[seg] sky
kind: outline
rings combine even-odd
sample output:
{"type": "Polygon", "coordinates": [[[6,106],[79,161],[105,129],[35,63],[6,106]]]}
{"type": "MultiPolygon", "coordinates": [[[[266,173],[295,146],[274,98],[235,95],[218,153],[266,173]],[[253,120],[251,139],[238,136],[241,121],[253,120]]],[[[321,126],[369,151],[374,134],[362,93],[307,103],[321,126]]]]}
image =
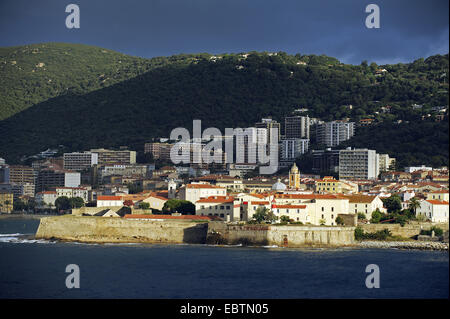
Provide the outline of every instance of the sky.
{"type": "Polygon", "coordinates": [[[49,42],[81,43],[101,47],[140,57],[167,56],[182,53],[236,53],[252,51],[285,52],[292,54],[323,54],[335,57],[344,63],[359,64],[364,60],[381,64],[406,62],[436,54],[445,54],[449,52],[449,0],[247,0],[67,0],[0,0],[0,47],[49,42]],[[80,29],[67,29],[65,22],[68,15],[65,11],[66,6],[72,3],[80,7],[80,29]],[[368,14],[365,10],[368,4],[376,4],[380,9],[380,28],[366,28],[365,21],[368,14]]]}

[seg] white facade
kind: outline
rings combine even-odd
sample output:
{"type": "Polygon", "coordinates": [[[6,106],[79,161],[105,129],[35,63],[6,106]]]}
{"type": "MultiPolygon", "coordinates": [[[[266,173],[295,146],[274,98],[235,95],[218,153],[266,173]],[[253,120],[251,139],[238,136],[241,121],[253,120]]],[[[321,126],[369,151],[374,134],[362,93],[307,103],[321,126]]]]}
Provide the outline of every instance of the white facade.
{"type": "Polygon", "coordinates": [[[420,207],[416,211],[416,216],[422,215],[428,220],[432,222],[444,222],[449,223],[449,203],[445,201],[431,200],[423,200],[420,203],[420,207]]]}
{"type": "Polygon", "coordinates": [[[182,199],[189,201],[195,204],[199,200],[202,198],[205,198],[213,196],[226,196],[226,188],[212,185],[208,184],[190,184],[186,185],[182,199]]]}
{"type": "Polygon", "coordinates": [[[121,197],[119,196],[98,196],[97,201],[97,207],[106,207],[123,206],[123,202],[121,197]]]}
{"type": "Polygon", "coordinates": [[[412,173],[419,170],[426,171],[431,171],[434,169],[431,167],[427,167],[424,165],[423,165],[419,167],[405,167],[405,172],[412,173]]]}
{"type": "Polygon", "coordinates": [[[81,174],[78,172],[65,172],[64,181],[64,186],[67,187],[79,187],[81,183],[81,174]]]}
{"type": "Polygon", "coordinates": [[[316,129],[317,141],[320,143],[325,145],[329,147],[334,147],[347,140],[354,136],[354,122],[331,121],[333,122],[327,122],[317,125],[316,129]]]}
{"type": "Polygon", "coordinates": [[[285,160],[295,159],[301,155],[306,153],[308,151],[309,145],[309,139],[305,139],[287,138],[288,139],[283,139],[281,142],[281,154],[280,154],[282,159],[285,160]]]}

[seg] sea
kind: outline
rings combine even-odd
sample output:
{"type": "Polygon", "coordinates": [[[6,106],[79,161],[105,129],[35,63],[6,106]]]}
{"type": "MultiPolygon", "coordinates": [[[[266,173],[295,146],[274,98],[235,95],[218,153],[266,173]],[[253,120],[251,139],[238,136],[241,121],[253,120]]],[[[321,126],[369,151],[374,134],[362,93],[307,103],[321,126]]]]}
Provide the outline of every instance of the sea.
{"type": "Polygon", "coordinates": [[[182,244],[177,245],[155,244],[86,244],[33,239],[39,224],[39,219],[15,218],[0,219],[0,299],[47,298],[103,298],[137,299],[146,298],[156,299],[197,298],[266,299],[379,298],[449,298],[449,254],[445,251],[343,248],[337,249],[292,249],[273,246],[268,247],[217,246],[182,244]],[[368,288],[365,281],[375,273],[366,270],[368,265],[375,265],[379,271],[379,287],[368,288]],[[79,288],[68,288],[66,284],[68,277],[75,274],[70,270],[66,271],[67,265],[76,265],[78,269],[79,288]]]}

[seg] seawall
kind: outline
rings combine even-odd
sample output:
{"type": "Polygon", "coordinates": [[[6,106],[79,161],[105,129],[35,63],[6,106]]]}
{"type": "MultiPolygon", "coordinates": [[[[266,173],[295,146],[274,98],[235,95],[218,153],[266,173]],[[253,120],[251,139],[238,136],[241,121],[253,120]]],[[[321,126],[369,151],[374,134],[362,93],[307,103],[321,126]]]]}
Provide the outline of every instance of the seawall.
{"type": "Polygon", "coordinates": [[[302,226],[292,225],[286,226],[264,225],[231,225],[219,222],[210,222],[208,225],[208,232],[206,242],[210,244],[229,244],[258,245],[272,245],[288,247],[330,247],[351,246],[355,245],[354,233],[355,227],[337,227],[315,226],[302,226]]]}
{"type": "Polygon", "coordinates": [[[420,234],[421,229],[426,230],[430,229],[434,226],[438,227],[446,231],[450,228],[448,223],[442,223],[420,222],[411,222],[413,223],[405,224],[403,227],[399,224],[368,224],[358,225],[366,232],[373,232],[380,231],[384,229],[388,229],[392,234],[396,236],[400,236],[409,238],[420,234]]]}
{"type": "Polygon", "coordinates": [[[138,220],[118,218],[110,218],[98,217],[65,215],[56,217],[45,217],[40,220],[40,224],[35,237],[41,239],[57,239],[71,241],[105,243],[131,242],[150,243],[205,243],[207,231],[207,223],[203,223],[187,221],[162,221],[138,220]]]}

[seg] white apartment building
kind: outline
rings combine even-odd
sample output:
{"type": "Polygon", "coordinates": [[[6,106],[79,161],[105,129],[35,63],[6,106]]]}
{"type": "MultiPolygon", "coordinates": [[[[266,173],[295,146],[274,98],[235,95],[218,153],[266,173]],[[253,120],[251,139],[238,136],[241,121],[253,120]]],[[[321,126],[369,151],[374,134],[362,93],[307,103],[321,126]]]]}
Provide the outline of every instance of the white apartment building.
{"type": "Polygon", "coordinates": [[[64,165],[64,169],[71,170],[82,171],[90,168],[94,165],[98,164],[98,153],[85,152],[81,153],[77,152],[72,153],[64,153],[63,157],[64,165]]]}
{"type": "Polygon", "coordinates": [[[396,159],[394,158],[389,157],[389,155],[387,154],[379,154],[379,171],[380,173],[385,172],[390,170],[390,168],[395,166],[396,159]]]}
{"type": "Polygon", "coordinates": [[[352,179],[367,180],[376,179],[379,174],[379,156],[375,150],[361,149],[354,149],[348,148],[344,150],[340,150],[339,155],[339,179],[345,179],[354,180],[352,179]]]}
{"type": "Polygon", "coordinates": [[[317,142],[325,145],[328,147],[334,147],[347,140],[354,136],[354,122],[332,121],[333,122],[328,122],[317,124],[316,129],[317,142]]]}
{"type": "Polygon", "coordinates": [[[88,196],[89,192],[88,189],[80,187],[58,187],[56,188],[55,189],[55,193],[56,191],[58,197],[67,196],[65,197],[72,198],[78,197],[82,198],[85,203],[88,202],[89,198],[88,196]]]}
{"type": "Polygon", "coordinates": [[[300,155],[304,154],[308,151],[309,145],[309,139],[286,138],[281,140],[281,153],[280,155],[281,159],[286,160],[293,160],[300,156],[300,155]]]}

